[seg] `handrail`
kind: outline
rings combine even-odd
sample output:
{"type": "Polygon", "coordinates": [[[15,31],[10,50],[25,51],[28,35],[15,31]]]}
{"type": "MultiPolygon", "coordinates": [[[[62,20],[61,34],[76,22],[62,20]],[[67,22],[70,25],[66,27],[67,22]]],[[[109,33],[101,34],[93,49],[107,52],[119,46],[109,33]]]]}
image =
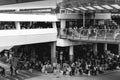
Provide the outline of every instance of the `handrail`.
{"type": "Polygon", "coordinates": [[[16,30],[18,29],[10,30],[0,30],[0,37],[3,36],[14,36],[27,35],[37,35],[42,34],[40,35],[45,34],[57,34],[57,30],[55,28],[51,28],[43,29],[45,28],[41,29],[26,29],[16,30]]]}
{"type": "Polygon", "coordinates": [[[58,30],[61,32],[59,33],[62,39],[64,35],[64,39],[65,38],[77,39],[75,38],[79,39],[86,39],[84,38],[90,39],[94,39],[101,40],[99,39],[108,40],[113,40],[120,39],[119,37],[120,33],[120,29],[88,29],[74,28],[66,28],[58,30]]]}

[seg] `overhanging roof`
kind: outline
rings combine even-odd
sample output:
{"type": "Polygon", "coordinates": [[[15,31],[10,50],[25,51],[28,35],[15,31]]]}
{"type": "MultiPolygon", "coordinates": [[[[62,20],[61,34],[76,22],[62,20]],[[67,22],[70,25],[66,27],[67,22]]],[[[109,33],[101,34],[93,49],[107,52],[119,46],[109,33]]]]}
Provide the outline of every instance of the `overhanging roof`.
{"type": "Polygon", "coordinates": [[[66,8],[66,10],[73,11],[86,11],[84,12],[89,11],[105,11],[109,10],[107,11],[112,10],[110,11],[115,10],[120,10],[120,5],[118,4],[111,4],[107,5],[102,5],[88,6],[83,6],[71,8],[66,8]]]}
{"type": "Polygon", "coordinates": [[[0,6],[0,10],[12,10],[25,9],[30,9],[43,8],[56,8],[56,0],[40,0],[42,1],[29,2],[16,4],[4,5],[0,6]]]}

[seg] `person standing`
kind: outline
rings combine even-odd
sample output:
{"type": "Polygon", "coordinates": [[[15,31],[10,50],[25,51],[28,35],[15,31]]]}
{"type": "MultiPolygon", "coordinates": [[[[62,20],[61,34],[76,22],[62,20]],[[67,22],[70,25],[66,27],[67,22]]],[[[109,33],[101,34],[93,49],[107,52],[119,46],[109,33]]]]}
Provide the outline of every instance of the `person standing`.
{"type": "Polygon", "coordinates": [[[6,68],[2,67],[2,76],[5,77],[5,69],[6,68]]]}
{"type": "Polygon", "coordinates": [[[13,60],[13,64],[15,75],[17,75],[18,69],[18,59],[14,57],[13,60]]]}
{"type": "Polygon", "coordinates": [[[13,67],[14,66],[10,65],[10,75],[13,76],[13,67]]]}

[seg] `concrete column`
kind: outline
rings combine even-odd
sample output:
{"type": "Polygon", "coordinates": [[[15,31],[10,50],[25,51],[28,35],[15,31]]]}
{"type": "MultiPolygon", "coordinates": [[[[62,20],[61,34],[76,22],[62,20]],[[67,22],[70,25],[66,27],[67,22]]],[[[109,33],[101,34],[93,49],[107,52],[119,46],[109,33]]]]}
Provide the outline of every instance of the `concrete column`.
{"type": "Polygon", "coordinates": [[[51,63],[56,63],[57,62],[56,55],[56,42],[52,42],[51,45],[51,63]]]}
{"type": "Polygon", "coordinates": [[[65,20],[61,20],[61,21],[60,25],[61,23],[60,30],[60,35],[64,35],[65,37],[65,33],[64,30],[66,26],[66,21],[65,20]]]}
{"type": "Polygon", "coordinates": [[[85,16],[85,12],[83,12],[83,27],[85,27],[85,23],[86,19],[85,16]]]}
{"type": "Polygon", "coordinates": [[[65,20],[61,20],[61,27],[62,29],[66,27],[66,21],[65,20]]]}
{"type": "Polygon", "coordinates": [[[53,28],[57,28],[56,23],[57,22],[52,22],[52,24],[53,28]]]}
{"type": "MultiPolygon", "coordinates": [[[[15,23],[16,29],[19,30],[20,30],[20,22],[18,21],[16,22],[15,23]]],[[[17,9],[14,11],[18,12],[21,10],[17,9]]]]}
{"type": "Polygon", "coordinates": [[[20,24],[20,22],[15,22],[16,29],[19,30],[21,29],[20,24]]]}
{"type": "Polygon", "coordinates": [[[70,62],[73,62],[74,58],[74,46],[70,46],[69,49],[69,56],[70,62]]]}
{"type": "Polygon", "coordinates": [[[17,12],[18,12],[21,10],[19,9],[14,10],[17,12]]]}
{"type": "Polygon", "coordinates": [[[107,43],[105,43],[104,48],[105,51],[109,50],[107,48],[107,43]]]}
{"type": "Polygon", "coordinates": [[[93,51],[95,55],[97,55],[97,51],[98,51],[97,47],[97,43],[96,42],[93,46],[93,51]]]}
{"type": "Polygon", "coordinates": [[[118,44],[118,55],[120,55],[120,44],[118,44]]]}

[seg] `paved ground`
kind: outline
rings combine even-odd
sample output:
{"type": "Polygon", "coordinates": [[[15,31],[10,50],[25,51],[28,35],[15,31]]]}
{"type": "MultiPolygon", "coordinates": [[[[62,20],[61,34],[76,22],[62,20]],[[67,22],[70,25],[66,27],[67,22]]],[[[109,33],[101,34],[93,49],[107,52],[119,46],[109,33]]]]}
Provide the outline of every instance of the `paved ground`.
{"type": "Polygon", "coordinates": [[[18,71],[18,75],[14,76],[10,76],[10,73],[8,67],[9,69],[9,65],[8,65],[1,63],[0,64],[1,65],[6,68],[7,72],[6,73],[6,77],[0,77],[0,80],[120,80],[120,70],[106,72],[106,73],[95,76],[86,76],[88,75],[81,76],[77,75],[79,76],[71,76],[73,77],[69,76],[64,76],[60,75],[58,78],[57,75],[51,74],[43,74],[38,71],[33,71],[33,73],[29,72],[31,71],[24,70],[18,71]]]}
{"type": "Polygon", "coordinates": [[[6,77],[0,77],[0,80],[120,80],[120,70],[107,72],[107,73],[95,76],[86,76],[88,75],[80,76],[71,76],[73,77],[69,76],[64,76],[60,75],[60,77],[57,77],[57,75],[51,74],[41,74],[41,73],[37,71],[33,71],[33,73],[32,73],[28,71],[23,70],[19,71],[18,75],[14,76],[10,76],[10,74],[8,71],[6,77]]]}
{"type": "Polygon", "coordinates": [[[40,76],[27,79],[25,80],[120,80],[120,71],[110,71],[112,72],[107,72],[107,73],[96,76],[71,76],[73,77],[69,76],[60,76],[59,78],[56,76],[52,74],[42,75],[40,76]]]}

